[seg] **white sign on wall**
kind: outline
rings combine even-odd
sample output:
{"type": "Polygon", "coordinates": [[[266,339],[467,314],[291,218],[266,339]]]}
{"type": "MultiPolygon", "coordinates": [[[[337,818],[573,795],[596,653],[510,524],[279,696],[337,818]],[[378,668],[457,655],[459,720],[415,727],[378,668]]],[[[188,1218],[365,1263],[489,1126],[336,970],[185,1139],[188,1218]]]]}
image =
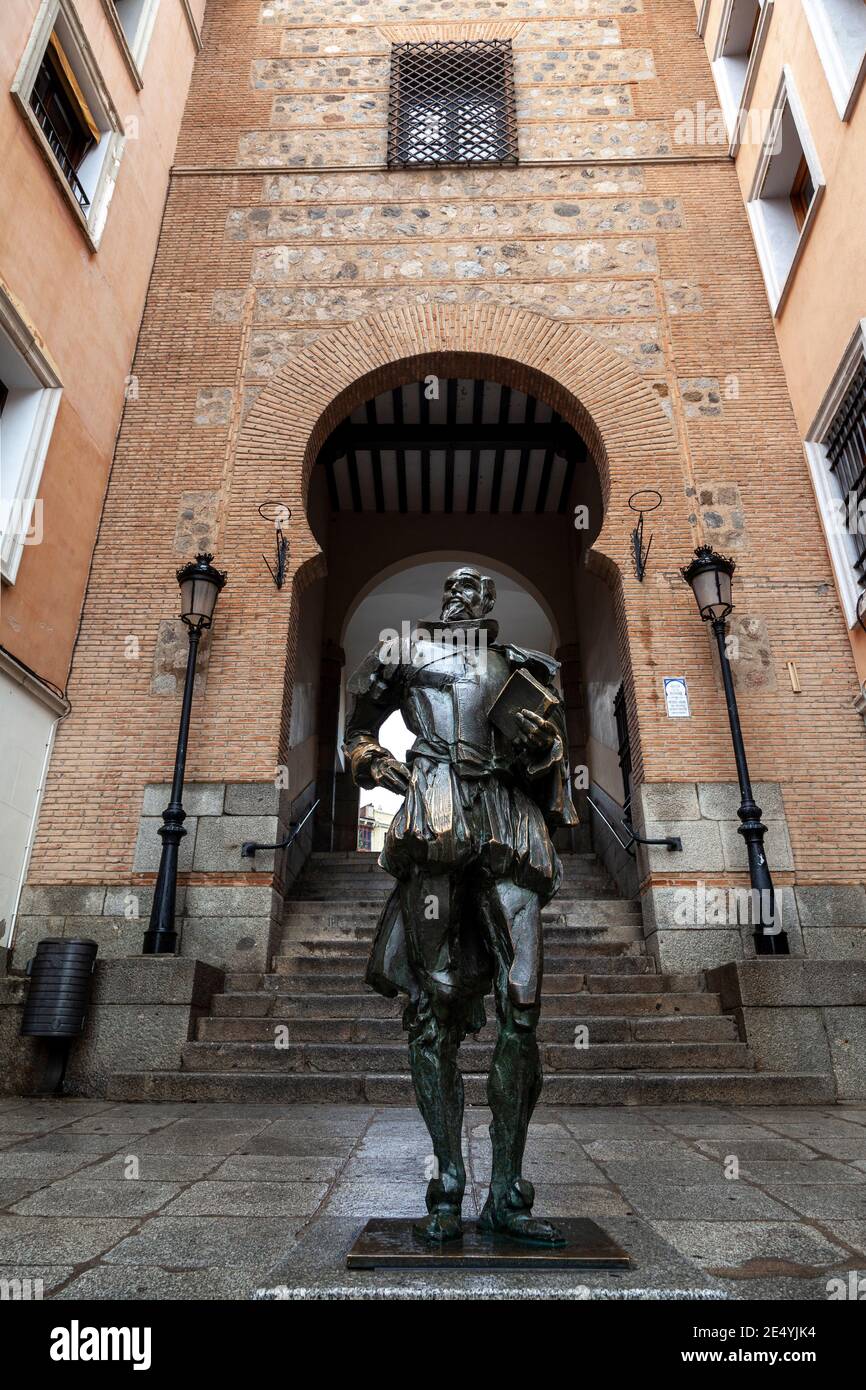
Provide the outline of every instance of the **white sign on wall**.
{"type": "Polygon", "coordinates": [[[664,677],[663,681],[667,716],[673,718],[690,717],[690,711],[686,679],[682,677],[664,677]]]}

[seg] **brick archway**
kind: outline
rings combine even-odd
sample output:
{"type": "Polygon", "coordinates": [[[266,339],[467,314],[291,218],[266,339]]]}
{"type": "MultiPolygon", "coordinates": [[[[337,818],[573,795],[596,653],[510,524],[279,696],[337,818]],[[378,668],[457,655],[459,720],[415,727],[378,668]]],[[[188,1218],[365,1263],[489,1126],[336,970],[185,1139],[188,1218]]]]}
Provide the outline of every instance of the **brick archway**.
{"type": "MultiPolygon", "coordinates": [[[[306,519],[306,496],[318,452],[331,431],[357,406],[381,392],[431,374],[488,378],[543,399],[580,433],[588,445],[600,477],[605,513],[604,525],[586,561],[609,584],[614,596],[619,647],[628,700],[636,773],[640,776],[640,711],[644,700],[633,676],[632,648],[636,633],[646,628],[645,593],[631,573],[630,535],[635,519],[627,504],[629,495],[640,486],[659,487],[669,499],[682,498],[684,477],[673,427],[652,390],[624,359],[578,327],[505,305],[445,306],[416,303],[354,321],[323,336],[283,367],[258,397],[239,433],[224,521],[227,563],[247,546],[251,500],[266,495],[283,497],[292,509],[291,586],[285,617],[286,676],[278,717],[281,757],[286,755],[301,596],[308,585],[325,573],[325,559],[306,519]]],[[[247,619],[261,625],[262,641],[274,642],[274,617],[252,611],[247,619]]],[[[682,508],[682,550],[687,554],[691,533],[682,508]]]]}

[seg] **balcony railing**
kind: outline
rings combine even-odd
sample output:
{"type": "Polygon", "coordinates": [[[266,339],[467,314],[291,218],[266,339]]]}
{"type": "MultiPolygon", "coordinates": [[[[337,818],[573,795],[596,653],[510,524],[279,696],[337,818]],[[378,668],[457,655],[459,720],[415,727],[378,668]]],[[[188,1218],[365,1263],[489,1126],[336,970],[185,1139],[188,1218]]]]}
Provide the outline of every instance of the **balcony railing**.
{"type": "Polygon", "coordinates": [[[75,167],[53,126],[49,115],[35,91],[30,95],[30,104],[60,169],[76,200],[85,213],[90,208],[90,200],[78,178],[75,167]]]}

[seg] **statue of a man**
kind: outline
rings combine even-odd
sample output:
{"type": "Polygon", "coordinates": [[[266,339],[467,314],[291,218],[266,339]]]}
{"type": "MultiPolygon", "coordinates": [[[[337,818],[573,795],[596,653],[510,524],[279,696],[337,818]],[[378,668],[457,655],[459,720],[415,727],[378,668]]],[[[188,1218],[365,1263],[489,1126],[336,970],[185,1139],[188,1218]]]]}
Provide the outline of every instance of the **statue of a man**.
{"type": "Polygon", "coordinates": [[[493,1157],[491,1188],[479,1222],[482,1229],[548,1245],[563,1241],[553,1224],[532,1216],[533,1186],[521,1173],[529,1120],[541,1090],[542,1074],[537,1039],[543,959],[541,909],[558,890],[562,869],[549,835],[557,826],[578,824],[569,789],[564,709],[553,683],[559,664],[546,655],[497,642],[498,625],[486,616],[496,602],[493,580],[467,565],[454,571],[445,582],[441,617],[416,628],[412,641],[385,643],[369,655],[349,683],[356,700],[343,745],[357,785],[369,789],[380,785],[405,797],[388,831],[379,863],[398,882],[379,919],[366,979],[383,996],[408,995],[403,1021],[408,1033],[411,1072],[420,1110],[430,1133],[438,1169],[427,1189],[428,1217],[414,1229],[432,1242],[459,1238],[465,1177],[461,1146],[464,1093],[457,1057],[461,1039],[485,1026],[484,995],[494,991],[499,1030],[488,1081],[493,1157]],[[509,737],[488,716],[495,701],[518,670],[532,678],[523,687],[540,694],[542,709],[515,708],[509,737]],[[397,709],[416,738],[403,764],[376,741],[381,723],[397,709]]]}

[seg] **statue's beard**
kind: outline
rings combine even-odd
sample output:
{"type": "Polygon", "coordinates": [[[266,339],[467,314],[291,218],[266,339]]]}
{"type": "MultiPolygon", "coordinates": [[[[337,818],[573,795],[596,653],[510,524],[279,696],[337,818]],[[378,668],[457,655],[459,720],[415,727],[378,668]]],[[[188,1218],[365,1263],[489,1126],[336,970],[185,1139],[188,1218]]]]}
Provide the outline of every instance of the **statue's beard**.
{"type": "Polygon", "coordinates": [[[442,620],[449,621],[453,621],[463,619],[471,619],[479,616],[472,612],[470,608],[461,599],[453,598],[444,603],[442,608],[441,615],[442,620]]]}

